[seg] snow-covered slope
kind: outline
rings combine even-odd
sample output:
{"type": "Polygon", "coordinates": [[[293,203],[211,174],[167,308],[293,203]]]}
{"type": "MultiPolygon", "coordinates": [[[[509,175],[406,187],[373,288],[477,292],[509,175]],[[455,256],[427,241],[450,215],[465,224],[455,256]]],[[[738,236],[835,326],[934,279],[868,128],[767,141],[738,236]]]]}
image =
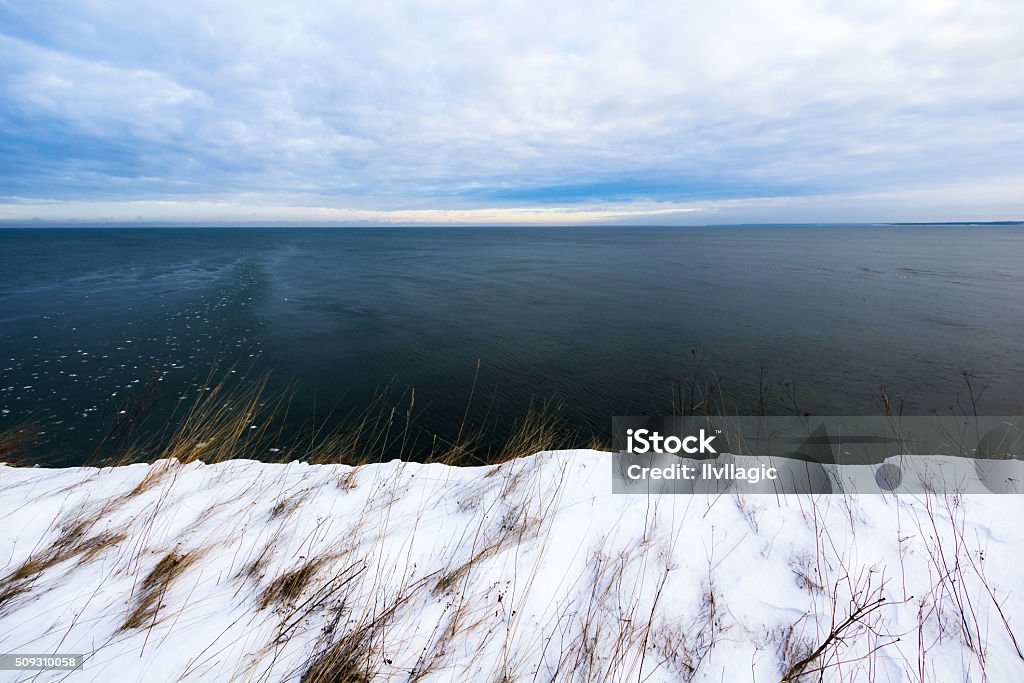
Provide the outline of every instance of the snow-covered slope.
{"type": "Polygon", "coordinates": [[[360,467],[232,461],[210,465],[168,462],[103,469],[0,469],[0,653],[86,653],[82,671],[42,673],[0,671],[0,680],[137,681],[688,681],[779,681],[788,673],[800,680],[871,681],[1024,681],[1024,500],[1020,496],[943,493],[811,496],[733,495],[612,495],[608,453],[564,451],[536,455],[495,467],[467,468],[394,462],[360,467]]]}

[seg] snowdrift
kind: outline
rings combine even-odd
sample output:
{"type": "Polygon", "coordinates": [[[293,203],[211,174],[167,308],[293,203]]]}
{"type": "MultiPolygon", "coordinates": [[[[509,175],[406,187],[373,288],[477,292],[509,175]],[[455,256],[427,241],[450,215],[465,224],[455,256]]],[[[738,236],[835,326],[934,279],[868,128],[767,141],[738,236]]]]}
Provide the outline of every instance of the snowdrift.
{"type": "MultiPolygon", "coordinates": [[[[498,466],[469,468],[394,462],[359,467],[231,461],[209,465],[171,461],[111,468],[31,469],[0,466],[0,653],[75,653],[87,655],[81,671],[0,671],[0,680],[79,681],[797,681],[1024,681],[1024,497],[920,488],[916,493],[861,495],[613,495],[608,454],[594,451],[543,452],[498,466]]],[[[961,466],[936,457],[937,467],[961,466]]]]}

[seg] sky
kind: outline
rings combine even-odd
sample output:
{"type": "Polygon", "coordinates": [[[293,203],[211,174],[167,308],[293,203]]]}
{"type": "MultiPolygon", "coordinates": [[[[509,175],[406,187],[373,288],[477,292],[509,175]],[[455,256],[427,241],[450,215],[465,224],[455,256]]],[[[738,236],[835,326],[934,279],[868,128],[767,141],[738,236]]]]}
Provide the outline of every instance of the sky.
{"type": "Polygon", "coordinates": [[[287,2],[272,1],[0,0],[0,222],[41,221],[354,224],[621,223],[666,224],[977,220],[1024,219],[1024,1],[866,0],[634,0],[287,2]]]}

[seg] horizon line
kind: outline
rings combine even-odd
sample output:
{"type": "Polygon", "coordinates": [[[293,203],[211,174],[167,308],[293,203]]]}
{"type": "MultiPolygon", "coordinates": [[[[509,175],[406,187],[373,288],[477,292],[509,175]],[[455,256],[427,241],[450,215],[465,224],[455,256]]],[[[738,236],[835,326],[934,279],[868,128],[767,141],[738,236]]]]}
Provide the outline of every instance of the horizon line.
{"type": "Polygon", "coordinates": [[[0,219],[0,229],[123,228],[139,228],[160,229],[164,228],[257,229],[289,228],[296,229],[325,229],[340,228],[363,229],[405,229],[445,227],[452,228],[570,228],[657,228],[774,227],[912,226],[1011,226],[1024,225],[1024,219],[932,221],[788,221],[661,224],[657,223],[621,223],[599,222],[562,223],[486,222],[481,223],[463,222],[423,222],[395,223],[366,221],[362,222],[248,221],[141,221],[55,220],[35,218],[31,219],[0,219]]]}

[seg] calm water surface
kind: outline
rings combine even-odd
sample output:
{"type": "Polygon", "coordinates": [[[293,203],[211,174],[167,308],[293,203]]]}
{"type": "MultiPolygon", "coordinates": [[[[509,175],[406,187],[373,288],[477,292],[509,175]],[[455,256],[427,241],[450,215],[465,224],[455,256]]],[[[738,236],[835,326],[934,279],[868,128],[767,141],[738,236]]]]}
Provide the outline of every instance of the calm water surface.
{"type": "Polygon", "coordinates": [[[166,415],[196,399],[216,358],[242,373],[272,371],[272,389],[295,388],[288,424],[294,428],[360,408],[386,386],[395,400],[415,387],[417,424],[446,435],[458,430],[480,360],[471,420],[518,418],[532,401],[557,399],[571,424],[606,435],[612,416],[670,409],[674,386],[697,370],[716,373],[736,411],[753,412],[763,367],[768,412],[806,411],[821,414],[878,414],[879,385],[904,398],[907,414],[948,413],[963,385],[962,370],[973,370],[987,414],[1017,413],[1024,409],[1024,231],[1018,227],[798,227],[741,228],[102,229],[0,229],[0,428],[33,419],[43,425],[53,462],[76,463],[143,386],[156,386],[155,415],[166,415]]]}

